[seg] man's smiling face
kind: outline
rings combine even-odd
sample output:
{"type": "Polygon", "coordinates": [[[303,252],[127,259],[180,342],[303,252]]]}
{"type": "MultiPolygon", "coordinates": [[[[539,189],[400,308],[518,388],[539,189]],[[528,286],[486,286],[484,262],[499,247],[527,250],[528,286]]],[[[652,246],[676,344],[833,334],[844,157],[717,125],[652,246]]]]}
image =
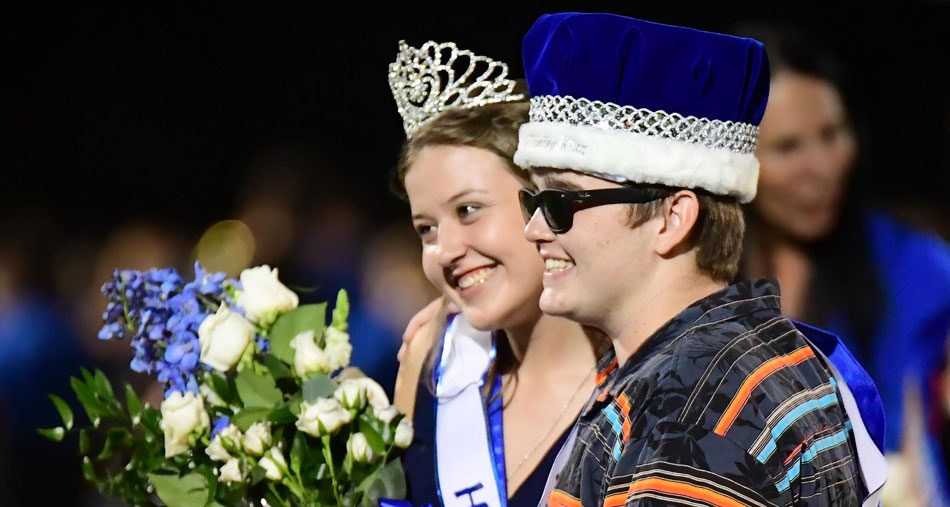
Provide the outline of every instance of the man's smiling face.
{"type": "MultiPolygon", "coordinates": [[[[599,326],[603,320],[622,308],[624,300],[644,282],[644,274],[651,270],[656,260],[652,253],[652,239],[657,228],[656,220],[650,220],[634,229],[629,226],[630,204],[609,204],[579,211],[574,214],[572,229],[562,234],[552,233],[539,208],[525,227],[526,238],[536,244],[545,264],[540,308],[546,313],[571,319],[586,325],[599,326]]],[[[539,189],[584,190],[619,188],[618,184],[595,177],[570,171],[550,169],[533,169],[532,179],[539,189]]]]}

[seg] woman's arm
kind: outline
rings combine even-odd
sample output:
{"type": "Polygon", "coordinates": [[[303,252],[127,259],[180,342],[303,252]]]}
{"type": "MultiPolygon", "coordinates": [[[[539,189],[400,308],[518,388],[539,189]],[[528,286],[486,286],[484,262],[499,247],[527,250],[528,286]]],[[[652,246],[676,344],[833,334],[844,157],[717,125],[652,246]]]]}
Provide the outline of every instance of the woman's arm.
{"type": "Polygon", "coordinates": [[[417,389],[421,373],[427,359],[434,337],[435,319],[430,316],[427,321],[417,327],[413,336],[404,341],[401,361],[395,384],[394,405],[399,411],[412,419],[417,389]]]}

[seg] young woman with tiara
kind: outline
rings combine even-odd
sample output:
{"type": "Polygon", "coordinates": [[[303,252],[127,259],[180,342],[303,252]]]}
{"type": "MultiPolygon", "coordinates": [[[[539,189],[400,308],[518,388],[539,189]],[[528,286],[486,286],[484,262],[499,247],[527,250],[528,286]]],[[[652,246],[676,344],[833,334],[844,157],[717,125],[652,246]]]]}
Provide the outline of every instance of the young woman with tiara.
{"type": "Polygon", "coordinates": [[[397,61],[390,66],[389,81],[408,136],[394,177],[394,187],[409,201],[413,225],[423,244],[422,263],[426,276],[444,295],[435,317],[417,331],[403,358],[396,389],[396,406],[412,416],[416,437],[405,458],[411,503],[453,506],[537,506],[555,456],[595,386],[595,363],[602,340],[599,335],[567,320],[543,315],[538,306],[545,265],[533,246],[525,240],[518,191],[530,184],[524,172],[513,163],[520,125],[528,120],[528,105],[507,76],[507,65],[458,49],[454,44],[429,42],[417,49],[401,43],[397,61]]]}

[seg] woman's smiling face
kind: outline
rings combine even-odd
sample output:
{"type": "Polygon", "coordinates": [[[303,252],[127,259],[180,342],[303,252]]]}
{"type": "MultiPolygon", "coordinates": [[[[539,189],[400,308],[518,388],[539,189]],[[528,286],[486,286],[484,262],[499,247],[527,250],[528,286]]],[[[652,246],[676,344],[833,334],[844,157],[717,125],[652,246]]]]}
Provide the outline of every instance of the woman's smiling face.
{"type": "Polygon", "coordinates": [[[519,325],[540,315],[538,304],[544,265],[534,246],[523,238],[524,224],[517,195],[523,184],[509,169],[501,158],[487,150],[466,146],[434,145],[422,149],[406,174],[405,185],[410,204],[414,227],[423,242],[422,265],[427,278],[460,308],[470,323],[478,329],[503,329],[519,325]]]}

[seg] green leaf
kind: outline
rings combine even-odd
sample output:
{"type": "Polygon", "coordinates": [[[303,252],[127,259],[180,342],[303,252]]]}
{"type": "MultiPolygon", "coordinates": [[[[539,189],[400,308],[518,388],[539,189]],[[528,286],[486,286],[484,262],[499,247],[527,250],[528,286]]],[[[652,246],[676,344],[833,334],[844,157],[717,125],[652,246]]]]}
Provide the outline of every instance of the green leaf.
{"type": "Polygon", "coordinates": [[[114,392],[110,382],[102,371],[96,368],[95,373],[95,382],[99,395],[103,400],[110,401],[115,399],[114,392]]]}
{"type": "Polygon", "coordinates": [[[88,454],[91,446],[91,444],[87,428],[84,428],[79,431],[79,450],[80,454],[84,456],[88,454]]]}
{"type": "Polygon", "coordinates": [[[158,434],[164,434],[160,427],[161,415],[160,410],[153,407],[148,406],[144,409],[142,421],[146,428],[151,432],[158,434]]]}
{"type": "Polygon", "coordinates": [[[359,503],[359,501],[362,493],[352,490],[345,494],[342,500],[342,507],[356,507],[359,503]]]}
{"type": "Polygon", "coordinates": [[[332,321],[331,326],[341,331],[346,331],[348,326],[347,321],[350,309],[348,296],[344,288],[338,292],[336,303],[332,315],[332,321]]]}
{"type": "Polygon", "coordinates": [[[386,454],[386,442],[383,441],[383,438],[375,428],[364,420],[360,419],[360,431],[366,436],[366,440],[377,454],[386,454]]]}
{"type": "Polygon", "coordinates": [[[282,361],[292,365],[294,357],[294,351],[290,346],[291,340],[299,333],[308,330],[313,330],[315,338],[321,336],[325,327],[326,311],[326,303],[303,305],[292,311],[284,314],[279,317],[271,329],[269,337],[272,353],[282,361]]]}
{"type": "Polygon", "coordinates": [[[243,432],[247,430],[252,424],[264,420],[271,411],[269,408],[259,407],[254,407],[252,408],[247,408],[240,411],[231,418],[230,422],[234,424],[243,432]]]}
{"type": "Polygon", "coordinates": [[[72,376],[70,383],[81,405],[92,423],[103,415],[108,413],[108,409],[96,396],[94,391],[89,384],[82,381],[72,376]]]}
{"type": "Polygon", "coordinates": [[[85,368],[81,366],[80,370],[84,381],[91,387],[95,385],[95,380],[92,374],[85,368]]]}
{"type": "Polygon", "coordinates": [[[300,413],[300,406],[303,401],[302,393],[298,391],[292,395],[289,399],[286,404],[287,408],[293,413],[299,415],[300,413]]]}
{"type": "Polygon", "coordinates": [[[264,358],[264,363],[275,380],[280,380],[286,378],[293,378],[293,375],[289,367],[282,362],[274,354],[267,354],[264,358]]]}
{"type": "Polygon", "coordinates": [[[260,407],[273,408],[282,398],[282,394],[277,387],[272,377],[259,375],[250,370],[244,370],[237,375],[235,382],[238,393],[245,408],[252,407],[260,407]]]}
{"type": "Polygon", "coordinates": [[[318,374],[305,381],[302,386],[303,398],[308,403],[312,402],[318,398],[324,398],[332,396],[336,388],[336,383],[325,374],[318,374]]]}
{"type": "Polygon", "coordinates": [[[72,429],[74,421],[74,416],[72,411],[66,402],[56,395],[50,394],[49,396],[56,407],[64,424],[66,431],[68,431],[72,429]]]}
{"type": "Polygon", "coordinates": [[[82,465],[82,470],[84,478],[89,482],[94,484],[98,484],[99,480],[95,472],[95,469],[93,464],[88,458],[84,458],[82,465]]]}
{"type": "Polygon", "coordinates": [[[265,477],[266,473],[265,469],[259,465],[255,464],[251,471],[251,484],[253,485],[259,482],[265,477]]]}
{"type": "Polygon", "coordinates": [[[329,472],[323,452],[318,448],[308,448],[307,453],[302,459],[300,477],[306,478],[307,480],[319,482],[329,476],[329,472]]]}
{"type": "Polygon", "coordinates": [[[400,461],[397,459],[386,464],[366,478],[356,489],[365,491],[362,503],[363,507],[374,507],[378,505],[378,499],[383,498],[401,499],[406,497],[406,488],[405,475],[400,461]]]}
{"type": "Polygon", "coordinates": [[[285,505],[272,491],[266,491],[263,497],[267,500],[268,504],[274,507],[285,507],[285,505]]]}
{"type": "Polygon", "coordinates": [[[114,455],[116,451],[122,448],[126,448],[132,446],[132,436],[126,429],[117,427],[109,429],[107,433],[106,440],[102,450],[96,459],[100,461],[106,460],[114,455]]]}
{"type": "Polygon", "coordinates": [[[125,383],[125,389],[126,403],[129,415],[131,419],[141,418],[142,405],[141,401],[130,384],[125,383]]]}
{"type": "Polygon", "coordinates": [[[183,476],[158,474],[148,474],[149,480],[159,498],[169,507],[200,507],[206,505],[208,498],[208,486],[207,479],[199,473],[190,473],[183,476]]]}
{"type": "Polygon", "coordinates": [[[37,429],[38,433],[44,437],[52,441],[56,442],[60,442],[63,438],[65,434],[65,431],[63,427],[54,427],[56,428],[44,429],[37,429]]]}
{"type": "Polygon", "coordinates": [[[212,387],[215,393],[227,404],[231,404],[233,401],[234,395],[231,383],[224,377],[216,373],[210,373],[212,387]]]}
{"type": "Polygon", "coordinates": [[[378,477],[374,477],[374,479],[370,484],[363,496],[361,504],[364,507],[375,507],[378,503],[379,498],[385,498],[385,483],[378,477]]]}
{"type": "Polygon", "coordinates": [[[266,417],[267,420],[273,423],[280,424],[284,424],[297,421],[297,416],[292,413],[289,408],[283,407],[269,412],[266,417]]]}
{"type": "Polygon", "coordinates": [[[290,454],[290,468],[294,475],[300,477],[300,472],[303,462],[306,461],[309,453],[309,449],[303,432],[298,431],[294,437],[290,454]]]}

